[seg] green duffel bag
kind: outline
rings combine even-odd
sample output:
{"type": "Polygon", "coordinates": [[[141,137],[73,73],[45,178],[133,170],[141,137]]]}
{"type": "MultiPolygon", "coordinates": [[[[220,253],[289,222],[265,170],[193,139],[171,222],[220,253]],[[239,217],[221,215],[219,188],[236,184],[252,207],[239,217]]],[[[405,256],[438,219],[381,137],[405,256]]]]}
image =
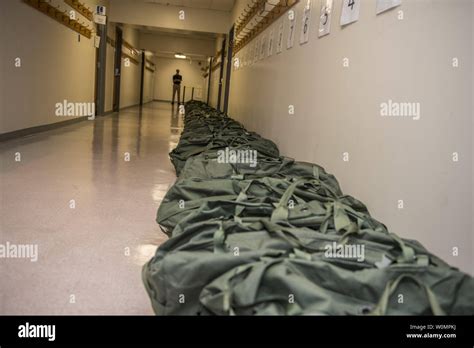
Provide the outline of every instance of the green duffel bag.
{"type": "Polygon", "coordinates": [[[219,233],[221,221],[217,220],[209,220],[205,222],[186,226],[186,231],[164,243],[157,251],[156,255],[143,267],[143,280],[156,314],[165,315],[189,315],[208,314],[199,301],[199,295],[203,288],[215,278],[240,265],[251,263],[263,257],[280,257],[292,247],[283,240],[268,238],[267,233],[258,222],[242,225],[233,221],[226,223],[226,231],[232,229],[241,242],[241,250],[238,257],[231,253],[225,253],[218,251],[216,241],[223,233],[219,233]]]}
{"type": "Polygon", "coordinates": [[[248,163],[219,163],[217,152],[204,152],[204,153],[191,157],[184,166],[180,174],[180,178],[187,179],[195,178],[204,179],[217,179],[222,178],[249,179],[263,177],[285,178],[290,179],[304,177],[310,177],[320,180],[327,185],[331,187],[335,194],[343,195],[336,178],[333,175],[326,172],[324,168],[316,164],[305,162],[298,162],[291,158],[285,157],[280,157],[258,156],[257,165],[253,167],[248,163]]]}
{"type": "Polygon", "coordinates": [[[184,220],[188,215],[197,210],[205,203],[215,201],[228,209],[228,214],[236,216],[245,211],[244,215],[254,215],[258,216],[262,214],[266,211],[267,216],[272,214],[274,207],[272,203],[279,202],[275,192],[271,196],[271,186],[259,185],[254,180],[246,181],[237,181],[225,179],[221,179],[214,182],[200,182],[185,180],[175,185],[168,191],[157,212],[156,220],[164,233],[170,235],[177,223],[184,220]],[[270,196],[264,196],[254,195],[249,200],[246,191],[253,185],[253,191],[264,190],[268,192],[270,196]]]}
{"type": "Polygon", "coordinates": [[[338,197],[338,193],[333,191],[332,187],[319,180],[311,178],[301,178],[294,180],[281,197],[271,217],[271,221],[290,221],[292,225],[299,226],[307,226],[325,233],[329,228],[339,232],[355,231],[366,228],[372,229],[384,233],[388,233],[385,225],[372,218],[368,210],[364,204],[351,196],[346,195],[338,197]],[[316,189],[318,184],[325,187],[326,191],[317,191],[312,193],[308,189],[309,185],[316,185],[316,189]],[[290,198],[300,199],[300,204],[290,205],[290,198]]]}
{"type": "Polygon", "coordinates": [[[357,229],[368,228],[387,233],[385,226],[371,217],[365,206],[360,202],[349,196],[338,197],[330,186],[317,179],[311,178],[302,178],[294,180],[264,177],[262,178],[245,180],[229,179],[200,180],[194,179],[179,179],[166,194],[157,212],[157,222],[165,233],[171,234],[176,224],[184,219],[206,202],[217,202],[227,209],[227,216],[250,217],[263,217],[270,218],[274,221],[282,220],[287,221],[295,226],[305,226],[325,233],[329,228],[342,233],[348,231],[354,224],[357,229]]]}
{"type": "Polygon", "coordinates": [[[252,262],[265,255],[279,255],[281,251],[270,250],[265,248],[243,253],[239,258],[230,253],[214,253],[213,235],[222,222],[213,220],[187,226],[186,231],[175,238],[171,238],[160,246],[155,255],[143,268],[143,280],[155,313],[161,315],[192,315],[207,314],[199,302],[199,295],[203,287],[215,278],[226,271],[243,264],[252,262]]]}
{"type": "Polygon", "coordinates": [[[245,131],[245,132],[238,134],[222,134],[216,135],[214,141],[223,141],[225,146],[226,147],[238,149],[248,149],[255,150],[259,156],[279,157],[279,152],[278,148],[274,142],[268,139],[266,139],[253,132],[249,132],[245,131]]]}
{"type": "MultiPolygon", "coordinates": [[[[279,157],[278,149],[275,144],[268,140],[263,138],[250,140],[245,143],[239,143],[236,147],[232,136],[225,138],[213,138],[213,140],[208,143],[203,142],[201,143],[196,142],[192,143],[184,141],[171,151],[170,158],[175,168],[178,175],[179,175],[187,160],[192,157],[204,153],[216,153],[217,157],[217,150],[224,150],[227,148],[236,151],[247,151],[252,150],[257,151],[257,157],[279,157]]],[[[202,136],[199,140],[203,140],[202,136]]]]}
{"type": "Polygon", "coordinates": [[[408,263],[416,262],[420,264],[433,265],[440,267],[450,267],[446,263],[428,251],[418,242],[400,238],[396,235],[379,229],[375,230],[370,228],[357,229],[357,224],[352,224],[350,229],[345,234],[330,228],[323,232],[310,228],[293,226],[289,221],[273,221],[267,218],[257,217],[239,217],[232,214],[233,202],[210,201],[204,204],[175,227],[171,240],[175,240],[169,244],[175,247],[186,243],[188,237],[179,237],[183,234],[189,236],[189,230],[194,229],[195,233],[199,233],[199,226],[210,221],[224,221],[222,227],[217,231],[218,222],[214,226],[214,247],[220,250],[226,250],[230,252],[236,247],[241,248],[245,245],[248,251],[261,248],[264,242],[259,238],[250,235],[245,232],[267,231],[261,235],[266,239],[275,238],[283,240],[292,247],[308,252],[321,258],[326,252],[326,242],[337,242],[337,244],[363,245],[366,252],[365,258],[356,262],[342,259],[335,259],[330,261],[352,268],[358,268],[373,267],[382,268],[397,262],[408,263]]]}
{"type": "MultiPolygon", "coordinates": [[[[209,218],[219,212],[219,207],[211,207],[198,215],[208,217],[195,223],[191,219],[176,227],[183,228],[181,232],[160,246],[154,258],[145,265],[143,272],[144,281],[156,314],[208,314],[199,301],[199,295],[204,287],[219,276],[237,267],[258,261],[262,258],[288,258],[296,252],[300,256],[312,258],[337,265],[351,271],[377,267],[383,268],[395,263],[412,261],[425,266],[434,263],[430,261],[431,255],[422,249],[420,253],[407,243],[388,236],[384,242],[358,241],[366,246],[364,262],[325,257],[325,246],[331,243],[347,243],[347,237],[334,234],[323,234],[309,229],[284,226],[277,226],[269,221],[261,220],[247,223],[231,220],[225,221],[209,218]],[[383,259],[392,261],[387,263],[383,259]]],[[[224,209],[219,213],[225,213],[224,209]]]]}
{"type": "Polygon", "coordinates": [[[313,261],[300,258],[296,254],[292,257],[276,259],[262,258],[254,263],[242,265],[213,280],[201,293],[200,301],[207,311],[216,315],[397,315],[474,315],[474,280],[467,275],[450,268],[410,265],[394,265],[384,269],[366,269],[354,272],[320,260],[313,261]]]}
{"type": "Polygon", "coordinates": [[[184,142],[170,152],[169,156],[172,163],[178,176],[179,176],[181,171],[185,164],[187,160],[191,157],[213,149],[215,148],[217,150],[223,147],[219,145],[215,145],[212,141],[200,144],[184,142]]]}
{"type": "MultiPolygon", "coordinates": [[[[172,186],[165,196],[157,212],[157,221],[165,233],[169,233],[179,221],[183,220],[189,213],[197,209],[204,203],[210,201],[230,201],[250,203],[249,205],[235,206],[230,213],[242,216],[265,216],[270,217],[274,208],[280,205],[287,205],[291,198],[294,200],[295,204],[316,200],[322,202],[330,202],[338,198],[327,185],[316,179],[298,180],[293,183],[286,179],[263,177],[264,178],[242,180],[234,179],[216,179],[212,180],[180,179],[172,186]]],[[[304,217],[316,209],[320,208],[318,212],[320,216],[324,205],[319,203],[314,209],[300,209],[301,213],[299,217],[304,217]]],[[[327,216],[325,210],[322,215],[327,216]]],[[[297,216],[293,213],[292,217],[297,216]]]]}
{"type": "Polygon", "coordinates": [[[383,269],[369,268],[354,272],[321,260],[309,260],[296,253],[284,258],[263,258],[250,264],[240,265],[215,279],[202,290],[199,301],[207,311],[215,315],[400,315],[474,315],[474,282],[472,277],[451,268],[411,264],[396,264],[383,269]]]}
{"type": "Polygon", "coordinates": [[[240,163],[218,162],[219,154],[214,151],[212,152],[205,152],[188,159],[180,174],[180,178],[185,179],[197,178],[207,180],[211,179],[234,178],[244,179],[244,175],[249,178],[273,176],[279,172],[284,167],[295,162],[293,159],[284,157],[273,157],[265,156],[260,154],[257,158],[257,162],[255,166],[250,163],[240,163]]]}

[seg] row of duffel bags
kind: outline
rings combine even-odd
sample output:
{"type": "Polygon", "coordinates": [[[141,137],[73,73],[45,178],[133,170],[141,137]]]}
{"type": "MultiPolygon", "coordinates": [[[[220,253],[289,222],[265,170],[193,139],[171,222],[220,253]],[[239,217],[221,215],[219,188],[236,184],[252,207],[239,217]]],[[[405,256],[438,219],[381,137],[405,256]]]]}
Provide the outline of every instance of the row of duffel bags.
{"type": "Polygon", "coordinates": [[[157,222],[171,238],[158,249],[155,257],[146,264],[143,270],[143,278],[155,312],[162,315],[252,314],[472,314],[474,286],[472,278],[446,264],[415,241],[405,240],[388,231],[384,225],[372,218],[364,204],[350,196],[343,195],[336,178],[317,165],[278,156],[278,150],[260,154],[254,166],[248,163],[222,163],[217,152],[225,146],[235,149],[255,149],[246,142],[235,144],[235,138],[244,138],[249,133],[238,123],[198,104],[191,104],[187,109],[184,132],[176,153],[182,154],[179,178],[166,195],[157,213],[157,222]],[[360,251],[348,258],[334,250],[360,251]],[[200,145],[191,149],[189,144],[200,145]]]}
{"type": "Polygon", "coordinates": [[[159,247],[155,256],[143,268],[143,278],[155,312],[161,315],[347,315],[386,314],[390,315],[431,314],[472,314],[474,310],[474,283],[471,277],[450,267],[415,241],[403,240],[393,234],[380,232],[367,227],[341,234],[332,229],[322,232],[306,227],[296,227],[282,220],[273,221],[268,218],[237,218],[231,213],[233,206],[226,202],[213,201],[205,203],[176,225],[173,237],[159,247]],[[352,258],[339,257],[337,248],[351,248],[352,258]],[[362,249],[362,253],[355,251],[354,246],[362,249]]]}
{"type": "Polygon", "coordinates": [[[255,132],[249,132],[238,122],[217,112],[209,113],[209,107],[205,106],[202,102],[192,101],[186,104],[185,126],[177,146],[170,154],[170,158],[175,168],[177,175],[179,176],[187,160],[191,157],[204,153],[215,153],[220,150],[231,148],[235,150],[243,150],[247,151],[252,150],[257,151],[259,156],[274,158],[279,158],[279,153],[278,148],[275,143],[270,140],[263,138],[255,132]]]}

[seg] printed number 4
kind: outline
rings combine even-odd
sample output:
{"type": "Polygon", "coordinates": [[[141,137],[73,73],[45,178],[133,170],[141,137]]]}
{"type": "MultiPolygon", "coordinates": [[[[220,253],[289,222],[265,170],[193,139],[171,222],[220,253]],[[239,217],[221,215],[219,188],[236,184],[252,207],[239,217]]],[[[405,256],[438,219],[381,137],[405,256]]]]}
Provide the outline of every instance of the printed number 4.
{"type": "Polygon", "coordinates": [[[348,5],[349,8],[350,6],[352,11],[353,9],[353,7],[355,3],[355,0],[349,0],[348,5]]]}

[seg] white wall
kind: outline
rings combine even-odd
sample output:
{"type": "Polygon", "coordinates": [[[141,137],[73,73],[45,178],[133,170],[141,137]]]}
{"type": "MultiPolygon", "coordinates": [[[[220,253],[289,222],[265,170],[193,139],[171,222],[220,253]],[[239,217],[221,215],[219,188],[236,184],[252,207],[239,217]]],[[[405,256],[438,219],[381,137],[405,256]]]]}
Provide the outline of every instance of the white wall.
{"type": "MultiPolygon", "coordinates": [[[[205,80],[202,75],[204,73],[199,69],[207,63],[203,60],[200,67],[197,61],[193,61],[178,59],[157,57],[155,61],[156,63],[155,77],[154,94],[154,99],[159,100],[171,101],[172,97],[172,76],[176,73],[176,69],[179,69],[183,79],[181,85],[182,90],[185,85],[186,87],[186,92],[185,99],[186,101],[191,99],[191,88],[195,86],[195,94],[194,99],[201,100],[205,100],[204,91],[205,80]],[[201,93],[200,95],[197,89],[201,88],[201,93]]],[[[183,90],[181,92],[181,100],[183,97],[183,90]]]]}
{"type": "MultiPolygon", "coordinates": [[[[363,0],[359,21],[341,29],[339,22],[342,0],[334,0],[331,34],[322,38],[317,37],[320,1],[314,1],[309,42],[301,47],[298,42],[304,1],[297,5],[297,29],[294,47],[286,51],[288,25],[285,17],[283,52],[232,72],[230,107],[229,114],[243,122],[247,127],[277,142],[283,154],[322,165],[339,179],[344,192],[354,196],[366,203],[373,216],[387,225],[390,230],[404,237],[418,240],[433,252],[464,271],[473,273],[473,166],[472,129],[473,95],[473,2],[469,0],[404,0],[400,8],[375,16],[375,0],[363,0]],[[401,102],[417,102],[421,104],[421,119],[417,121],[407,118],[380,117],[380,104],[389,100],[401,102]],[[452,57],[458,57],[460,64],[458,68],[452,68],[452,57]],[[452,152],[459,152],[459,163],[452,162],[452,152]],[[350,162],[343,162],[343,152],[349,152],[350,162]],[[342,64],[345,57],[349,58],[350,66],[345,69],[342,64]],[[404,20],[397,19],[399,9],[404,11],[404,20]],[[404,200],[404,209],[397,209],[398,200],[404,200]],[[453,256],[452,247],[459,247],[459,256],[453,256]],[[295,107],[295,115],[289,115],[289,104],[295,107]]],[[[252,43],[236,56],[244,56],[252,43]]],[[[273,26],[276,34],[279,20],[273,26]]]]}
{"type": "MultiPolygon", "coordinates": [[[[21,129],[64,121],[71,118],[55,116],[55,104],[64,100],[72,102],[94,102],[95,50],[92,39],[88,39],[82,36],[79,43],[77,33],[52,19],[19,0],[0,1],[0,22],[2,26],[0,33],[0,41],[2,45],[0,52],[1,60],[5,63],[0,66],[1,76],[1,95],[3,100],[0,107],[0,134],[21,129]],[[14,67],[14,60],[21,57],[21,68],[14,67]]],[[[63,10],[72,9],[62,1],[55,0],[51,3],[63,10]]],[[[98,1],[88,0],[83,2],[93,9],[98,1]]],[[[86,18],[80,18],[91,27],[93,26],[86,18]]],[[[107,1],[100,2],[107,6],[107,1]]]]}

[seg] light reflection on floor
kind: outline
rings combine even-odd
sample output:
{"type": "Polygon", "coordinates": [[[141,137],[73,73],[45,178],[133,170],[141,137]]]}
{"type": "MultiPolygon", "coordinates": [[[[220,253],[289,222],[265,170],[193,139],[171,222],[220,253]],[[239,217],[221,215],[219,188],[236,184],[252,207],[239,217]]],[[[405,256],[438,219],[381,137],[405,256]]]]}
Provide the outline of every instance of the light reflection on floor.
{"type": "Polygon", "coordinates": [[[156,247],[167,239],[155,221],[157,208],[168,188],[175,180],[175,172],[168,158],[168,152],[174,148],[179,138],[182,119],[169,104],[153,102],[140,109],[136,107],[123,110],[119,115],[111,115],[91,121],[86,121],[51,131],[0,143],[1,175],[0,243],[38,244],[38,262],[21,259],[0,259],[0,266],[0,314],[153,314],[141,280],[141,266],[154,254],[156,247]],[[15,152],[21,152],[21,162],[14,162],[15,152]],[[71,200],[75,201],[75,208],[71,209],[71,200]],[[75,299],[75,303],[70,303],[71,294],[75,299]],[[126,162],[128,152],[130,160],[126,162]]]}

